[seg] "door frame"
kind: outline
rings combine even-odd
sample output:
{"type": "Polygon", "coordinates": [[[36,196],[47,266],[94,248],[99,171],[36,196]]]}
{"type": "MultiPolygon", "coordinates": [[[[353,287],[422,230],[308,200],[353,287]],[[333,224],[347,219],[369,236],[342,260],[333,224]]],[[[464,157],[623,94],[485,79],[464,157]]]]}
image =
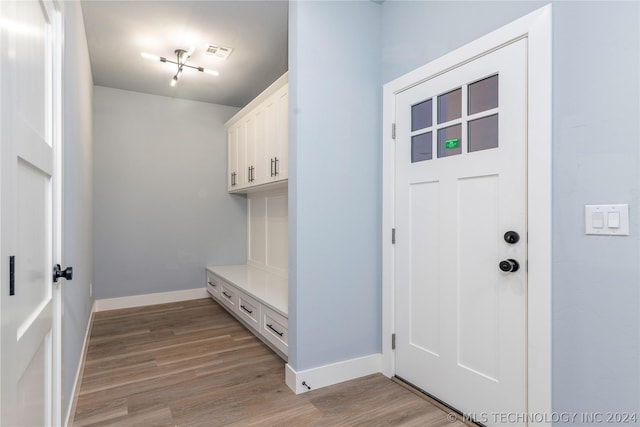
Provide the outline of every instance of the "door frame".
{"type": "MultiPolygon", "coordinates": [[[[551,414],[551,342],[551,273],[552,251],[551,228],[552,84],[552,6],[549,4],[384,85],[383,90],[383,116],[382,161],[383,174],[382,235],[382,373],[390,378],[395,375],[395,353],[392,349],[392,334],[396,332],[395,317],[395,249],[390,234],[395,225],[395,144],[392,127],[395,122],[395,96],[399,93],[454,68],[519,39],[527,39],[527,207],[528,237],[528,262],[527,325],[535,325],[535,329],[527,327],[527,410],[529,414],[551,414]]],[[[402,239],[402,230],[398,230],[398,238],[402,239]]],[[[545,421],[533,425],[549,425],[545,421]]],[[[534,417],[548,420],[548,416],[534,417]]]]}

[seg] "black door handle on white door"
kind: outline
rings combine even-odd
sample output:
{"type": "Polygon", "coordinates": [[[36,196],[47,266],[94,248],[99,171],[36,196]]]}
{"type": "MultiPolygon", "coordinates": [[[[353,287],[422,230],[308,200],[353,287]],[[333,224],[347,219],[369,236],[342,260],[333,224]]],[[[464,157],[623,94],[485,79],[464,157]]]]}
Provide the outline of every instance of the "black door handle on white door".
{"type": "Polygon", "coordinates": [[[73,267],[67,267],[66,269],[62,270],[60,264],[56,264],[54,267],[53,272],[53,282],[57,282],[59,278],[63,278],[67,280],[72,280],[73,276],[73,267]]]}
{"type": "Polygon", "coordinates": [[[507,231],[504,235],[504,239],[507,243],[511,244],[515,244],[519,241],[520,237],[518,233],[514,231],[507,231]]]}
{"type": "Polygon", "coordinates": [[[520,266],[519,265],[518,261],[513,259],[508,259],[500,262],[499,265],[500,270],[504,272],[514,272],[518,271],[520,266]]]}

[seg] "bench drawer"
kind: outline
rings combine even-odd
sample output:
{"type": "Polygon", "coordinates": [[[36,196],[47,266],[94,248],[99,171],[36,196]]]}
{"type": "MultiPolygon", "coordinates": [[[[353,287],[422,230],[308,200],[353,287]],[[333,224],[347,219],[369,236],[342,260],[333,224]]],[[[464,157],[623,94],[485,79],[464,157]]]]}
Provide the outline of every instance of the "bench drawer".
{"type": "Polygon", "coordinates": [[[261,334],[270,342],[286,355],[288,352],[288,320],[268,307],[263,305],[262,310],[262,320],[261,334]]]}
{"type": "Polygon", "coordinates": [[[216,276],[210,272],[207,272],[207,290],[210,295],[215,299],[220,300],[220,279],[216,276]]]}
{"type": "Polygon", "coordinates": [[[252,298],[242,292],[238,291],[237,313],[241,319],[256,331],[260,331],[261,308],[261,304],[252,298]]]}
{"type": "Polygon", "coordinates": [[[228,307],[232,312],[236,312],[237,302],[237,290],[233,287],[221,280],[220,283],[220,301],[228,307]]]}

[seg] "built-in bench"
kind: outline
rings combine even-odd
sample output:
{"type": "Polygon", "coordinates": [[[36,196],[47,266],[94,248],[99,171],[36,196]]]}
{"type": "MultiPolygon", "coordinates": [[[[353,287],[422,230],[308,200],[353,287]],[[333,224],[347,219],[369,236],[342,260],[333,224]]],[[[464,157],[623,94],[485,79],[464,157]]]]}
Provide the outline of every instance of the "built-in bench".
{"type": "Polygon", "coordinates": [[[248,328],[253,333],[287,361],[288,347],[288,282],[286,278],[268,271],[246,264],[241,265],[215,266],[207,267],[207,289],[211,297],[248,328]]]}

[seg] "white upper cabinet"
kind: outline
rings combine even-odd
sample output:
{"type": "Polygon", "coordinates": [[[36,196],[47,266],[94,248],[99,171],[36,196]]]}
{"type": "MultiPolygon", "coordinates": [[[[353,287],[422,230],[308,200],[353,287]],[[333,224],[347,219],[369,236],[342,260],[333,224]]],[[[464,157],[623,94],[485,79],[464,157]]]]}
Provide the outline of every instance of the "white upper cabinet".
{"type": "Polygon", "coordinates": [[[245,192],[265,184],[287,181],[288,175],[288,76],[286,73],[234,116],[225,125],[228,138],[228,172],[227,176],[228,192],[245,192]]]}

